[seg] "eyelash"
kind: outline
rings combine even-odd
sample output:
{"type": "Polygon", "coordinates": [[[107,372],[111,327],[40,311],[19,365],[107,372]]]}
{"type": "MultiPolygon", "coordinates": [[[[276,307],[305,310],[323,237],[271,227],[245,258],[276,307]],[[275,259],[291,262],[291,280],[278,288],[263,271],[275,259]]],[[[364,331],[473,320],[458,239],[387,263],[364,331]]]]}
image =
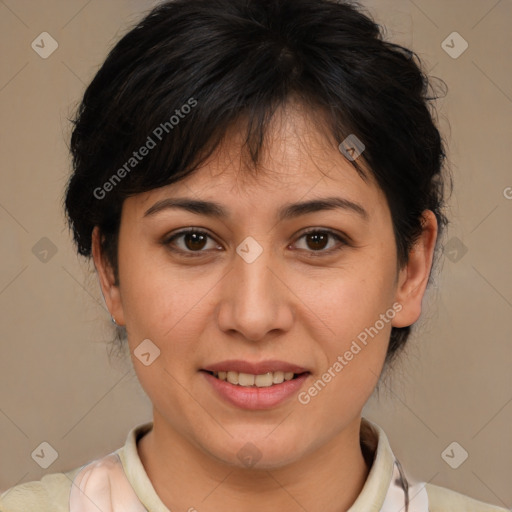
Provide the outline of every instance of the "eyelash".
{"type": "MultiPolygon", "coordinates": [[[[327,250],[317,250],[319,251],[309,250],[308,256],[313,257],[323,257],[328,256],[342,249],[343,246],[349,246],[350,244],[345,238],[333,231],[328,229],[311,228],[300,235],[297,239],[297,241],[310,234],[317,233],[327,234],[338,241],[340,245],[327,250]]],[[[177,249],[171,246],[176,239],[190,233],[205,235],[211,239],[214,239],[207,232],[197,228],[187,228],[176,233],[171,236],[164,239],[162,243],[174,252],[177,252],[186,257],[202,257],[207,251],[203,250],[195,251],[177,249]]]]}

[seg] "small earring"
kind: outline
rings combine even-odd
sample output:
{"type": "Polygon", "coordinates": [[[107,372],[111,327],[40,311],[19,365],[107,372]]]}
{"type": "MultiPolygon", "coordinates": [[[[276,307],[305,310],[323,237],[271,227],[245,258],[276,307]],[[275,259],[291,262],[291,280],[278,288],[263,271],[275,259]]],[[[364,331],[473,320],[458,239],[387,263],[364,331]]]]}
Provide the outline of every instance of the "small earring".
{"type": "Polygon", "coordinates": [[[111,315],[111,320],[113,324],[118,325],[114,317],[112,316],[111,315]]]}

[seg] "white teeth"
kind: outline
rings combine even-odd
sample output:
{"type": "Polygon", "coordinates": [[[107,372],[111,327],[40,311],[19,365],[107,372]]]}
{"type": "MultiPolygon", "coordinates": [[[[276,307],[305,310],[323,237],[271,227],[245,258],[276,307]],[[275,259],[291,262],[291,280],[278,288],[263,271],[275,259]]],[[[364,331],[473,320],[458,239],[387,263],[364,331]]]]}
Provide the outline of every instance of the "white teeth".
{"type": "Polygon", "coordinates": [[[272,372],[271,372],[261,375],[257,375],[255,378],[255,385],[258,387],[267,387],[272,386],[273,382],[273,377],[272,372]]]}
{"type": "Polygon", "coordinates": [[[285,372],[279,371],[256,375],[232,371],[221,371],[217,372],[212,372],[218,379],[223,380],[235,385],[239,385],[245,387],[269,387],[275,384],[281,384],[282,382],[292,380],[294,376],[294,372],[285,372]]]}
{"type": "Polygon", "coordinates": [[[284,380],[284,372],[280,371],[275,371],[277,372],[273,372],[273,383],[276,384],[282,383],[284,380]]]}
{"type": "Polygon", "coordinates": [[[227,373],[227,381],[231,383],[231,384],[235,384],[235,385],[239,383],[239,374],[238,372],[230,371],[228,372],[227,373]]]}
{"type": "Polygon", "coordinates": [[[255,383],[255,376],[251,374],[241,373],[239,373],[238,380],[238,384],[241,386],[253,386],[255,383]]]}

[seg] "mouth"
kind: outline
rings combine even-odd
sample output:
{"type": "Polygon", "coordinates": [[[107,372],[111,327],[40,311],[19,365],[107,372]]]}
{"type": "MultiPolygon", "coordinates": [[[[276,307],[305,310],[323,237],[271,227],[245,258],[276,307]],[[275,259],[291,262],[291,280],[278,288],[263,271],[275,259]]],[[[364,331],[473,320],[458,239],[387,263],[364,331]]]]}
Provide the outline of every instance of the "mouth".
{"type": "Polygon", "coordinates": [[[311,375],[311,371],[305,367],[281,360],[266,360],[257,362],[239,359],[232,359],[210,364],[199,371],[206,379],[207,383],[216,395],[226,402],[239,408],[249,410],[260,410],[269,409],[290,403],[292,398],[306,383],[311,375]]]}
{"type": "Polygon", "coordinates": [[[251,410],[267,410],[283,406],[292,399],[306,383],[311,373],[303,368],[296,367],[286,364],[280,364],[285,369],[275,369],[271,371],[270,364],[266,363],[257,369],[257,365],[240,364],[226,365],[222,363],[215,368],[203,369],[199,372],[205,377],[206,383],[215,394],[225,402],[240,409],[251,410]],[[241,370],[246,372],[232,370],[233,366],[237,366],[241,370]],[[245,373],[251,371],[255,373],[245,373]]]}
{"type": "Polygon", "coordinates": [[[266,388],[276,386],[309,374],[307,371],[298,373],[279,371],[268,372],[261,374],[253,374],[234,371],[214,371],[202,370],[221,381],[225,381],[233,385],[249,388],[266,388]]]}

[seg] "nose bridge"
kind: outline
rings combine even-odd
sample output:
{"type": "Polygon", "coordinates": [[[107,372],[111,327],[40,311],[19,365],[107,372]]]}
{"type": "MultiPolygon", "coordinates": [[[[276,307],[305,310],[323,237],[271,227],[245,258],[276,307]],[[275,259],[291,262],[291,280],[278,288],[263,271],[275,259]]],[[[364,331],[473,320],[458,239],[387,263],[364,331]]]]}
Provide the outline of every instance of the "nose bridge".
{"type": "Polygon", "coordinates": [[[289,328],[292,316],[286,296],[286,291],[274,274],[277,271],[272,269],[276,264],[272,249],[248,236],[237,248],[237,253],[234,258],[232,271],[229,273],[228,282],[222,294],[218,320],[220,328],[224,330],[236,330],[248,339],[255,340],[263,338],[269,331],[289,328]]]}

